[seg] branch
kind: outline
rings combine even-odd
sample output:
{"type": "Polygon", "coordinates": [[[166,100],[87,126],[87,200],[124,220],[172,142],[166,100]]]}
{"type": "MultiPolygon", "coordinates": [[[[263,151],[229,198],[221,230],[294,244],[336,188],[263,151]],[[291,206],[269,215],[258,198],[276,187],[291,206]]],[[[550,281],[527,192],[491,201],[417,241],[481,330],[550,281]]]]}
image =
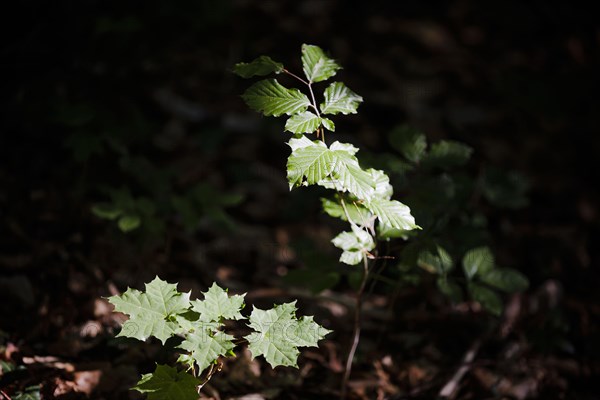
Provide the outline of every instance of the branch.
{"type": "Polygon", "coordinates": [[[465,374],[470,370],[472,363],[476,356],[478,352],[482,342],[481,338],[475,340],[469,349],[465,354],[463,358],[462,365],[455,373],[452,377],[444,386],[439,393],[438,397],[450,399],[455,397],[458,387],[465,374]]]}
{"type": "Polygon", "coordinates": [[[363,259],[363,278],[359,289],[357,293],[356,304],[354,318],[354,324],[352,344],[348,356],[345,367],[344,377],[343,375],[340,399],[345,400],[347,393],[347,387],[352,368],[352,363],[360,338],[360,332],[361,328],[360,324],[362,308],[362,296],[367,282],[369,269],[368,268],[368,260],[365,256],[363,259]]]}

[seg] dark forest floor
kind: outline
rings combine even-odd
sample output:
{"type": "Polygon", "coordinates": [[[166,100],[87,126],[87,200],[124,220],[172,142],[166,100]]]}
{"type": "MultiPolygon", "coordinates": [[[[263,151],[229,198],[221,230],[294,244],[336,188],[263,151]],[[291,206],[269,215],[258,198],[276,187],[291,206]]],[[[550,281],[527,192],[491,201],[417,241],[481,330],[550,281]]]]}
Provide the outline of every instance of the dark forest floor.
{"type": "Polygon", "coordinates": [[[365,301],[362,337],[350,384],[352,399],[434,399],[462,366],[468,368],[450,397],[457,399],[599,399],[600,311],[598,257],[599,209],[597,156],[600,152],[598,83],[600,30],[592,12],[574,4],[454,1],[437,8],[419,3],[316,1],[213,2],[189,1],[143,5],[91,2],[24,5],[16,17],[23,19],[0,55],[9,96],[4,107],[0,167],[0,399],[51,398],[141,398],[129,388],[158,361],[169,361],[169,353],[156,342],[143,343],[113,338],[123,320],[103,299],[160,276],[197,296],[215,280],[234,293],[248,292],[247,302],[261,307],[297,298],[300,310],[334,332],[316,349],[303,350],[298,369],[273,369],[241,349],[204,388],[203,399],[336,399],[352,328],[353,276],[336,263],[337,254],[328,242],[339,230],[319,210],[318,194],[288,191],[284,170],[287,151],[282,121],[264,120],[249,112],[239,97],[246,84],[227,71],[234,63],[266,53],[298,70],[300,44],[313,43],[327,49],[343,66],[342,79],[366,99],[358,114],[339,124],[340,137],[375,155],[389,150],[385,135],[397,124],[409,124],[434,139],[458,139],[474,148],[473,172],[485,163],[520,172],[530,181],[529,206],[516,210],[486,210],[491,244],[500,262],[519,269],[531,279],[528,291],[509,297],[502,317],[492,317],[470,301],[451,306],[426,278],[419,286],[372,285],[365,301]],[[92,205],[106,198],[106,187],[127,187],[162,199],[166,186],[177,192],[197,182],[206,182],[217,192],[203,191],[203,213],[190,231],[183,215],[155,216],[162,230],[159,236],[143,229],[126,234],[91,213],[92,205]],[[341,278],[331,288],[315,293],[314,275],[304,274],[307,254],[318,254],[341,278]]]}

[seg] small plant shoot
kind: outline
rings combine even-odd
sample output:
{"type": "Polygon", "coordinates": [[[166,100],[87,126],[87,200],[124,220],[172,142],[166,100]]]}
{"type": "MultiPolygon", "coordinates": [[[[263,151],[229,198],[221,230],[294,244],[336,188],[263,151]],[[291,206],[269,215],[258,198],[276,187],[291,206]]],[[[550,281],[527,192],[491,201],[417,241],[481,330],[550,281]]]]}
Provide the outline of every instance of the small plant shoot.
{"type": "MultiPolygon", "coordinates": [[[[359,149],[351,144],[326,140],[326,132],[336,132],[335,120],[341,115],[356,114],[363,98],[339,80],[334,80],[341,66],[318,46],[303,44],[300,52],[304,77],[290,71],[282,64],[266,56],[261,56],[248,63],[237,63],[232,71],[243,78],[272,75],[287,75],[302,85],[300,89],[286,86],[276,77],[266,78],[251,85],[241,97],[249,107],[265,116],[286,117],[284,130],[292,134],[287,143],[291,150],[287,163],[287,178],[290,190],[302,186],[316,185],[332,190],[332,197],[320,199],[324,213],[347,222],[350,228],[332,239],[333,245],[341,250],[339,261],[350,266],[362,264],[362,279],[357,294],[352,345],[349,350],[341,390],[341,399],[345,398],[353,359],[359,340],[362,297],[373,264],[380,256],[377,248],[378,242],[399,238],[406,240],[419,236],[421,229],[408,206],[394,197],[394,190],[385,171],[373,168],[363,168],[357,157],[359,149]]],[[[527,279],[516,270],[496,268],[489,248],[484,247],[471,250],[464,256],[463,267],[470,296],[492,314],[499,315],[502,310],[502,301],[493,289],[509,292],[524,290],[528,284],[527,279]]],[[[406,160],[397,162],[395,166],[407,171],[419,166],[428,171],[451,169],[467,164],[473,150],[464,144],[447,140],[432,144],[429,149],[425,135],[409,128],[393,132],[392,144],[406,160]]],[[[454,302],[462,301],[462,289],[447,276],[454,267],[452,256],[440,245],[422,240],[404,247],[399,269],[419,267],[429,273],[438,275],[437,284],[439,290],[454,302]]],[[[279,354],[278,363],[286,362],[284,356],[279,354]]],[[[258,326],[251,325],[259,332],[258,326]]]]}

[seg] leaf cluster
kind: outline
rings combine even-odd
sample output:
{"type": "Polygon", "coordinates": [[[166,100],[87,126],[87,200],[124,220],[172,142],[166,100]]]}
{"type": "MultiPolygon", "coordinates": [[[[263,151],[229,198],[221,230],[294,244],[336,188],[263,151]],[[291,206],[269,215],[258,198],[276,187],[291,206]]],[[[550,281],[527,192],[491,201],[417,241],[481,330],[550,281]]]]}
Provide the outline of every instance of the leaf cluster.
{"type": "Polygon", "coordinates": [[[339,81],[332,82],[322,91],[322,101],[317,103],[313,84],[326,81],[334,77],[342,67],[317,46],[303,44],[301,57],[304,79],[290,72],[282,64],[262,55],[249,63],[240,63],[234,66],[233,72],[244,78],[282,73],[290,75],[306,86],[308,94],[301,92],[298,88],[286,88],[275,78],[258,81],[248,88],[242,96],[250,108],[267,116],[288,115],[285,130],[295,135],[287,141],[291,151],[287,163],[287,177],[290,189],[301,186],[317,185],[335,191],[335,197],[322,200],[323,210],[330,216],[350,222],[350,230],[339,234],[331,243],[342,250],[340,261],[353,266],[373,256],[370,252],[376,248],[377,231],[398,230],[407,232],[418,228],[408,206],[392,198],[393,189],[385,172],[381,170],[362,168],[356,155],[359,149],[350,144],[335,141],[329,145],[325,139],[325,131],[335,132],[335,124],[329,116],[355,114],[363,98],[339,81]],[[313,140],[306,136],[315,133],[318,140],[313,140]]]}
{"type": "MultiPolygon", "coordinates": [[[[497,291],[510,293],[525,290],[528,285],[526,277],[515,269],[497,268],[490,248],[484,245],[488,237],[486,216],[479,205],[481,199],[485,199],[491,206],[513,208],[526,203],[524,180],[514,172],[506,173],[494,168],[487,168],[477,176],[472,176],[467,168],[473,150],[461,142],[445,140],[429,144],[424,134],[409,126],[398,126],[389,135],[390,146],[398,153],[377,156],[377,161],[392,171],[391,177],[406,195],[405,200],[419,220],[423,230],[412,232],[412,241],[400,250],[399,278],[409,284],[419,283],[422,272],[437,275],[437,288],[454,302],[463,301],[465,289],[472,300],[479,302],[486,310],[497,315],[502,312],[502,303],[497,291]],[[455,261],[462,256],[463,277],[454,273],[455,261]]],[[[390,239],[406,236],[406,232],[400,232],[392,229],[380,233],[380,237],[390,239]]]]}
{"type": "MultiPolygon", "coordinates": [[[[114,305],[116,312],[121,312],[129,316],[117,337],[135,338],[143,341],[153,336],[165,344],[171,337],[179,337],[183,339],[177,347],[181,352],[178,360],[192,375],[168,366],[158,365],[154,372],[143,376],[134,389],[147,394],[150,399],[190,398],[197,394],[196,388],[201,382],[198,377],[209,368],[209,378],[213,367],[221,357],[235,356],[235,337],[225,332],[225,321],[246,319],[241,312],[245,306],[244,295],[230,295],[215,283],[204,294],[204,300],[190,300],[190,293],[178,292],[176,284],[170,284],[157,277],[145,285],[145,291],[129,288],[123,294],[110,297],[109,302],[114,305]]],[[[295,303],[285,303],[266,311],[254,307],[248,319],[252,333],[244,337],[253,357],[263,356],[272,367],[283,366],[297,367],[298,347],[315,347],[330,331],[317,324],[312,316],[297,318],[295,303]]]]}

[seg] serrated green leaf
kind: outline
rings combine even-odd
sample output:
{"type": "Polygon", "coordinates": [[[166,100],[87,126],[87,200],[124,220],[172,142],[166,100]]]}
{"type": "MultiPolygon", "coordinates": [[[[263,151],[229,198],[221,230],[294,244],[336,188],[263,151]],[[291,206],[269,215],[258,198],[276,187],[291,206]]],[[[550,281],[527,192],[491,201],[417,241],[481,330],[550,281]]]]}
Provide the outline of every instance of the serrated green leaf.
{"type": "Polygon", "coordinates": [[[118,222],[118,226],[121,231],[125,233],[129,232],[138,228],[141,224],[141,220],[139,216],[134,214],[125,214],[119,218],[118,222]]]}
{"type": "Polygon", "coordinates": [[[168,338],[176,333],[180,326],[175,321],[176,315],[186,313],[190,305],[190,293],[182,293],[177,291],[176,284],[170,284],[156,277],[152,282],[145,284],[146,289],[145,293],[131,288],[121,295],[108,297],[108,301],[115,306],[115,311],[125,313],[130,317],[123,325],[122,329],[118,336],[132,337],[143,341],[152,336],[156,337],[164,344],[168,338]]]}
{"type": "Polygon", "coordinates": [[[269,310],[262,310],[254,307],[249,318],[249,325],[254,331],[245,337],[249,343],[248,347],[251,352],[253,358],[263,355],[268,363],[274,368],[279,365],[297,367],[297,360],[299,353],[298,347],[310,347],[317,346],[319,341],[331,331],[324,328],[313,321],[312,317],[304,317],[297,319],[295,314],[296,310],[295,302],[275,306],[269,310]]]}
{"type": "Polygon", "coordinates": [[[186,350],[190,353],[178,361],[185,362],[189,362],[188,357],[192,359],[198,366],[200,372],[204,371],[205,369],[218,360],[219,356],[225,356],[231,353],[235,345],[233,342],[234,336],[226,334],[221,331],[212,332],[209,330],[198,330],[193,333],[187,333],[185,340],[177,347],[186,350]]]}
{"type": "Polygon", "coordinates": [[[292,139],[289,144],[293,151],[288,160],[287,165],[288,181],[291,188],[302,185],[306,181],[307,184],[315,184],[324,179],[330,174],[333,168],[335,159],[333,154],[322,141],[311,142],[310,146],[298,139],[292,139]]]}
{"type": "Polygon", "coordinates": [[[418,163],[424,154],[427,147],[427,143],[425,135],[413,128],[404,125],[396,128],[391,133],[389,137],[391,146],[399,151],[407,160],[418,163]]]}
{"type": "Polygon", "coordinates": [[[311,141],[304,138],[290,140],[288,144],[292,149],[292,153],[289,157],[287,165],[288,181],[291,188],[305,184],[309,185],[316,184],[342,192],[349,192],[361,199],[370,199],[375,191],[375,183],[370,174],[360,168],[358,161],[353,154],[358,150],[352,145],[334,142],[329,149],[322,141],[311,141]]]}
{"type": "Polygon", "coordinates": [[[421,267],[432,273],[442,274],[446,274],[453,268],[454,264],[452,259],[448,253],[440,246],[435,246],[435,248],[430,250],[424,250],[420,252],[418,257],[417,264],[421,267]]]}
{"type": "Polygon", "coordinates": [[[462,291],[459,285],[443,276],[440,276],[437,280],[437,285],[439,290],[450,299],[454,304],[458,303],[462,301],[463,297],[462,291]]]}
{"type": "Polygon", "coordinates": [[[324,102],[320,104],[321,113],[324,114],[334,114],[333,115],[341,113],[345,115],[350,114],[356,114],[359,104],[363,101],[362,97],[352,91],[341,82],[335,82],[326,88],[324,95],[324,102]]]}
{"type": "Polygon", "coordinates": [[[412,215],[409,207],[395,200],[389,200],[381,198],[373,198],[372,200],[366,203],[366,207],[375,215],[377,216],[381,223],[397,229],[407,230],[420,229],[415,223],[415,219],[412,215]]]}
{"type": "Polygon", "coordinates": [[[335,124],[330,119],[321,117],[321,122],[324,127],[328,130],[332,132],[336,131],[335,130],[335,124]]]}
{"type": "Polygon", "coordinates": [[[354,154],[358,151],[354,146],[338,142],[334,142],[331,146],[331,151],[334,156],[334,162],[331,172],[331,180],[328,182],[323,182],[325,187],[331,187],[331,184],[337,190],[341,192],[348,192],[362,200],[369,200],[374,196],[376,183],[369,172],[362,170],[354,154]]]}
{"type": "Polygon", "coordinates": [[[511,293],[524,291],[528,287],[529,283],[527,278],[523,274],[516,270],[507,268],[498,268],[496,269],[492,269],[478,275],[482,282],[506,292],[511,293]]]}
{"type": "MultiPolygon", "coordinates": [[[[346,209],[349,216],[352,221],[353,222],[360,225],[366,225],[371,219],[372,215],[368,209],[367,209],[361,204],[356,201],[345,201],[346,209]]],[[[341,219],[347,221],[346,213],[340,203],[340,199],[336,196],[337,201],[324,198],[321,198],[323,211],[332,217],[341,219]]]]}
{"type": "Polygon", "coordinates": [[[359,263],[367,256],[367,252],[375,248],[375,243],[371,235],[352,223],[352,232],[342,232],[332,239],[332,243],[338,248],[342,249],[343,253],[340,257],[340,262],[350,265],[355,265],[359,263]]]}
{"type": "Polygon", "coordinates": [[[494,268],[494,257],[491,251],[488,247],[480,247],[469,250],[464,256],[462,262],[464,272],[468,279],[470,279],[479,274],[484,274],[494,268]]]}
{"type": "Polygon", "coordinates": [[[497,316],[501,315],[503,308],[503,304],[499,296],[492,290],[484,286],[471,282],[469,282],[468,287],[471,298],[481,304],[484,309],[497,316]]]}
{"type": "Polygon", "coordinates": [[[309,111],[306,111],[301,113],[293,115],[288,119],[285,126],[285,130],[294,133],[311,133],[315,132],[322,122],[321,118],[309,111]]]}
{"type": "Polygon", "coordinates": [[[291,115],[306,111],[310,103],[308,97],[296,89],[288,89],[281,85],[274,79],[268,79],[257,82],[246,90],[242,97],[249,107],[256,111],[263,113],[266,116],[279,116],[283,114],[291,115]]]}
{"type": "Polygon", "coordinates": [[[292,152],[296,151],[298,149],[310,146],[311,146],[316,143],[315,142],[302,135],[302,136],[296,138],[292,138],[288,141],[287,145],[291,148],[292,152]]]}
{"type": "MultiPolygon", "coordinates": [[[[335,151],[339,151],[344,153],[348,153],[350,156],[354,156],[359,150],[358,148],[351,144],[347,143],[341,143],[338,140],[331,144],[330,149],[330,150],[335,151]]],[[[358,162],[355,158],[355,163],[358,164],[358,162]]]]}
{"type": "Polygon", "coordinates": [[[154,373],[144,374],[138,383],[132,389],[136,390],[147,395],[148,400],[197,400],[199,396],[197,391],[197,387],[202,384],[201,380],[187,373],[166,365],[157,365],[154,373]]]}
{"type": "Polygon", "coordinates": [[[336,61],[326,56],[322,49],[317,46],[304,44],[302,46],[302,57],[303,71],[309,82],[319,82],[328,79],[336,74],[337,70],[341,69],[341,66],[336,63],[336,61]]]}
{"type": "Polygon", "coordinates": [[[422,165],[425,167],[431,167],[448,168],[463,165],[467,163],[471,156],[473,149],[467,145],[454,141],[443,140],[432,145],[431,149],[427,155],[422,158],[422,165]]]}
{"type": "Polygon", "coordinates": [[[388,175],[383,171],[370,168],[366,171],[370,174],[375,183],[375,196],[379,198],[386,199],[390,199],[393,194],[393,188],[390,182],[388,175]]]}
{"type": "Polygon", "coordinates": [[[124,212],[121,208],[111,204],[105,203],[97,204],[92,207],[93,214],[100,218],[110,220],[114,220],[124,212]]]}
{"type": "Polygon", "coordinates": [[[416,230],[408,230],[393,228],[388,225],[381,223],[377,224],[377,238],[380,240],[387,240],[391,239],[400,238],[406,240],[411,237],[416,236],[416,230]]]}
{"type": "Polygon", "coordinates": [[[207,292],[203,292],[204,296],[204,300],[195,300],[191,302],[192,310],[200,314],[199,321],[208,322],[219,322],[224,319],[229,319],[238,320],[244,318],[240,312],[244,306],[244,295],[237,295],[229,296],[226,290],[225,291],[214,282],[207,292]]]}
{"type": "Polygon", "coordinates": [[[273,73],[279,74],[284,68],[283,64],[274,61],[269,57],[264,55],[255,59],[249,63],[244,63],[244,62],[236,64],[233,68],[233,72],[239,76],[243,78],[249,78],[255,76],[264,76],[273,73]]]}

